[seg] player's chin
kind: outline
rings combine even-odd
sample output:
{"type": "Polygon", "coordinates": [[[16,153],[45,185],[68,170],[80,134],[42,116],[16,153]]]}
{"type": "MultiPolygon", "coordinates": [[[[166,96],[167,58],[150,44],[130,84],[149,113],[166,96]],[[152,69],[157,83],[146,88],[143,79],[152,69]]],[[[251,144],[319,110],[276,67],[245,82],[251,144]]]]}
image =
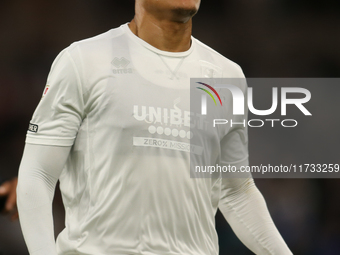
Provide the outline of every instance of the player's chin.
{"type": "Polygon", "coordinates": [[[175,8],[172,10],[174,21],[181,22],[186,22],[196,14],[198,10],[198,8],[194,7],[184,7],[183,6],[175,8]]]}
{"type": "Polygon", "coordinates": [[[173,8],[172,10],[176,17],[189,18],[193,17],[198,11],[200,4],[200,0],[177,0],[179,1],[174,1],[172,2],[173,8]]]}

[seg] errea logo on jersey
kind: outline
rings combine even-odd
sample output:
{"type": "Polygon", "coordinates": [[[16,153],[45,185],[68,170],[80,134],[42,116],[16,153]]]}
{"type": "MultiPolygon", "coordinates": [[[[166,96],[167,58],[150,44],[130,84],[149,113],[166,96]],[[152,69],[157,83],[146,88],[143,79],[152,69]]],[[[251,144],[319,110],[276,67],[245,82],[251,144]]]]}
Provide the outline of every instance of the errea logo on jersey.
{"type": "Polygon", "coordinates": [[[128,67],[130,63],[130,61],[123,57],[120,58],[116,57],[112,60],[111,64],[116,68],[113,69],[113,73],[116,74],[129,74],[133,73],[133,69],[128,67]]]}

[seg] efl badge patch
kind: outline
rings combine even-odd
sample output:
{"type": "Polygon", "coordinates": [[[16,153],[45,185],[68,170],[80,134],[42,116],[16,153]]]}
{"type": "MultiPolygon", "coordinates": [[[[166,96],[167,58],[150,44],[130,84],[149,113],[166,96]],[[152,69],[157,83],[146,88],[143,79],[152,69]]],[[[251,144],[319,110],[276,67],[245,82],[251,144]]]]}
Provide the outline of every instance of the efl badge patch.
{"type": "Polygon", "coordinates": [[[30,122],[29,126],[28,131],[36,133],[38,132],[38,125],[34,124],[31,124],[30,122]]]}

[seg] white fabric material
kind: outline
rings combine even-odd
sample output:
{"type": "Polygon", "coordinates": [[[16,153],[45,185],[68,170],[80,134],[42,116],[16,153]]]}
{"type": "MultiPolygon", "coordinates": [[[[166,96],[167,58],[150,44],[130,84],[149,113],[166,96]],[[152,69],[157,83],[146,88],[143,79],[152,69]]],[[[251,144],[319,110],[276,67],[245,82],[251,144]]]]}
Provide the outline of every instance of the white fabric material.
{"type": "MultiPolygon", "coordinates": [[[[60,53],[52,66],[43,97],[30,121],[37,128],[28,132],[26,144],[61,146],[54,149],[64,151],[72,145],[65,168],[59,176],[62,166],[56,171],[47,167],[39,170],[44,174],[38,175],[36,169],[29,170],[30,164],[24,158],[21,169],[26,169],[27,177],[21,177],[18,193],[22,225],[29,248],[37,251],[35,243],[27,234],[38,237],[52,250],[44,254],[55,254],[50,235],[52,222],[50,206],[51,194],[58,176],[66,213],[66,227],[58,236],[56,248],[59,255],[74,254],[87,254],[106,255],[110,254],[177,255],[218,255],[218,243],[214,219],[221,193],[221,180],[206,178],[192,179],[189,172],[190,153],[186,148],[191,143],[190,122],[200,134],[195,148],[197,165],[231,164],[237,167],[248,164],[247,128],[231,128],[227,125],[211,130],[205,129],[200,118],[190,112],[190,77],[223,77],[244,78],[242,70],[235,64],[193,38],[191,47],[187,52],[175,53],[160,51],[135,36],[126,24],[96,37],[75,43],[60,53]],[[28,181],[42,193],[38,197],[25,195],[28,188],[23,184],[28,181]],[[46,229],[37,230],[33,225],[39,214],[45,214],[46,229]],[[178,61],[166,64],[168,58],[184,59],[182,63],[178,61]],[[181,63],[177,70],[169,70],[175,62],[181,63]],[[36,199],[41,205],[38,209],[34,206],[36,199]],[[41,176],[39,181],[31,176],[41,176]]],[[[219,110],[217,118],[234,118],[230,110],[232,103],[228,95],[223,95],[227,107],[219,110]]],[[[47,157],[36,154],[37,160],[48,161],[47,157]]],[[[262,249],[259,243],[249,242],[259,246],[253,249],[262,249]]],[[[221,208],[225,213],[224,202],[220,203],[221,208]]],[[[245,85],[240,84],[240,88],[245,91],[245,85]]]]}
{"type": "Polygon", "coordinates": [[[219,208],[237,236],[246,246],[256,254],[267,255],[275,254],[276,255],[285,255],[292,254],[276,228],[269,214],[264,198],[255,185],[253,179],[248,179],[244,178],[240,179],[222,179],[221,196],[219,204],[219,208]]]}
{"type": "Polygon", "coordinates": [[[38,145],[26,144],[22,160],[19,171],[19,176],[17,190],[17,203],[21,226],[28,249],[31,255],[57,255],[55,244],[53,223],[52,214],[52,202],[56,184],[70,151],[70,147],[58,147],[38,145]]]}

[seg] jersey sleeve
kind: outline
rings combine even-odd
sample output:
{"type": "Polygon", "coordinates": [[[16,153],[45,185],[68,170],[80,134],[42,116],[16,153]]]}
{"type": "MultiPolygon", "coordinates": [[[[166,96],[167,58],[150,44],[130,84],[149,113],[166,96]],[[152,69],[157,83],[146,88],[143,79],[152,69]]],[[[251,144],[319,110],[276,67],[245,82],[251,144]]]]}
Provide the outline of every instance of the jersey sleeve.
{"type": "Polygon", "coordinates": [[[20,166],[17,189],[17,200],[20,223],[22,230],[30,255],[57,255],[54,233],[52,210],[52,203],[56,184],[62,171],[69,154],[71,147],[59,146],[51,146],[26,144],[20,166]]]}
{"type": "Polygon", "coordinates": [[[221,149],[221,154],[220,165],[228,165],[236,167],[239,171],[240,167],[249,165],[248,154],[248,126],[247,121],[248,117],[247,97],[247,87],[246,83],[245,78],[238,79],[240,82],[240,87],[243,92],[245,96],[244,103],[244,115],[234,115],[230,121],[232,126],[228,131],[223,137],[220,143],[221,149]]]}
{"type": "Polygon", "coordinates": [[[235,166],[239,170],[242,166],[246,166],[249,164],[248,155],[248,135],[246,127],[240,127],[233,130],[224,136],[221,142],[221,165],[226,165],[235,166]]]}
{"type": "Polygon", "coordinates": [[[33,144],[63,146],[72,146],[84,116],[84,105],[81,81],[77,67],[73,58],[67,49],[64,49],[57,57],[52,65],[41,100],[36,109],[30,122],[28,132],[27,131],[26,143],[33,144]]]}
{"type": "Polygon", "coordinates": [[[241,78],[239,84],[244,96],[244,115],[235,115],[232,117],[233,127],[226,133],[221,142],[221,164],[234,166],[241,173],[222,175],[220,191],[220,197],[218,207],[230,225],[234,232],[243,243],[252,251],[256,254],[267,255],[273,254],[282,255],[292,255],[292,253],[286,244],[276,227],[269,213],[265,200],[255,184],[251,174],[246,172],[242,173],[241,166],[248,166],[248,128],[247,86],[245,78],[241,78]]]}

